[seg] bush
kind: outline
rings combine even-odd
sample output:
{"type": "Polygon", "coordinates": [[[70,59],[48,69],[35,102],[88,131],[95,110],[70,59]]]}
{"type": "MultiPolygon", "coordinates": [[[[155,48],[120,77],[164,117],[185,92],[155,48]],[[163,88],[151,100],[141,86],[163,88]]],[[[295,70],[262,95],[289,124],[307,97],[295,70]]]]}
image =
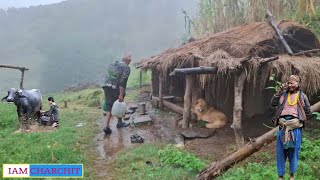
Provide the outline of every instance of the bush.
{"type": "Polygon", "coordinates": [[[195,171],[200,172],[206,165],[206,163],[199,159],[194,155],[185,151],[180,150],[171,145],[168,145],[168,146],[158,152],[159,156],[161,162],[166,164],[180,167],[183,167],[189,170],[190,171],[195,171]]]}

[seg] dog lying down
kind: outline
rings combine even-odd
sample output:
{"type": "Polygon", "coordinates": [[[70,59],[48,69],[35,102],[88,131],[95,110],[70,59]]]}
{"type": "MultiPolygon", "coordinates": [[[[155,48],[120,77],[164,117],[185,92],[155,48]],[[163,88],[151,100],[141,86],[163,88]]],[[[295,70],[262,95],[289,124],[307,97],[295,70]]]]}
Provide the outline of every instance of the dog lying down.
{"type": "Polygon", "coordinates": [[[197,118],[197,120],[202,120],[207,122],[206,127],[209,128],[220,128],[224,127],[227,123],[227,119],[226,115],[222,112],[217,110],[212,107],[209,107],[204,99],[198,99],[195,104],[191,111],[196,114],[197,118]]]}

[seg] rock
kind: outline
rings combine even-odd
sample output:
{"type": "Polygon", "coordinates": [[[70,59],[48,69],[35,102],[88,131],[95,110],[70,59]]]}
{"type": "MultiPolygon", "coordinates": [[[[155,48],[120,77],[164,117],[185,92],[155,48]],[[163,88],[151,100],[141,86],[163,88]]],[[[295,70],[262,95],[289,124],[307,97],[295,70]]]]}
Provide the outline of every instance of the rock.
{"type": "Polygon", "coordinates": [[[180,134],[178,134],[174,136],[173,140],[173,144],[178,148],[184,148],[185,147],[184,140],[183,136],[180,134]]]}
{"type": "Polygon", "coordinates": [[[123,120],[127,121],[128,120],[129,120],[131,116],[129,115],[125,115],[127,116],[123,117],[123,120]]]}
{"type": "Polygon", "coordinates": [[[190,129],[185,129],[181,130],[180,134],[186,138],[207,138],[213,136],[215,132],[215,129],[199,128],[188,128],[190,129]]]}
{"type": "Polygon", "coordinates": [[[79,128],[77,127],[82,127],[86,125],[85,123],[80,123],[75,126],[76,127],[79,128]]]}
{"type": "Polygon", "coordinates": [[[136,115],[138,116],[134,117],[133,121],[135,125],[147,124],[151,124],[152,122],[152,120],[150,116],[148,115],[136,115]]]}

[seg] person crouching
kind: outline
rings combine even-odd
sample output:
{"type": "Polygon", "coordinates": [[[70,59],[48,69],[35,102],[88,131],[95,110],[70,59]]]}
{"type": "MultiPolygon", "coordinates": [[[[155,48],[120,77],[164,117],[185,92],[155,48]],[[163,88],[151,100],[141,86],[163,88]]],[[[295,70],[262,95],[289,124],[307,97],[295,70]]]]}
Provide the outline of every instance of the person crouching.
{"type": "Polygon", "coordinates": [[[44,115],[41,118],[41,123],[45,124],[49,124],[53,126],[51,127],[58,127],[59,125],[59,115],[60,117],[59,109],[57,105],[54,101],[54,99],[53,97],[49,97],[48,100],[49,106],[50,104],[50,109],[47,111],[42,111],[40,112],[44,115]]]}

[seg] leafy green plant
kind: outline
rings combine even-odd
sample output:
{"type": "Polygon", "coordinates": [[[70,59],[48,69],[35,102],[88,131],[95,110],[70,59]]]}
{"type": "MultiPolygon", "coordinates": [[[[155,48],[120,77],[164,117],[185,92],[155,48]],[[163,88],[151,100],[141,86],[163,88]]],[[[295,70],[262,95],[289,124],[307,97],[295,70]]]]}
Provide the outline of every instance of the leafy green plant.
{"type": "Polygon", "coordinates": [[[280,89],[283,84],[280,82],[276,80],[275,74],[272,74],[269,79],[269,81],[272,81],[276,84],[274,86],[270,86],[264,89],[273,89],[274,91],[275,92],[276,92],[280,89]]]}
{"type": "Polygon", "coordinates": [[[189,170],[190,171],[196,171],[200,172],[206,165],[206,163],[199,159],[194,155],[185,151],[178,149],[171,145],[169,145],[164,148],[165,149],[159,150],[158,154],[161,162],[166,164],[180,167],[183,167],[189,170]]]}
{"type": "Polygon", "coordinates": [[[310,139],[304,138],[303,137],[303,142],[301,148],[301,154],[300,152],[301,159],[307,159],[309,158],[315,160],[320,160],[320,140],[311,141],[310,139]]]}
{"type": "Polygon", "coordinates": [[[318,112],[313,112],[312,114],[316,116],[316,119],[320,121],[320,113],[318,112]]]}

